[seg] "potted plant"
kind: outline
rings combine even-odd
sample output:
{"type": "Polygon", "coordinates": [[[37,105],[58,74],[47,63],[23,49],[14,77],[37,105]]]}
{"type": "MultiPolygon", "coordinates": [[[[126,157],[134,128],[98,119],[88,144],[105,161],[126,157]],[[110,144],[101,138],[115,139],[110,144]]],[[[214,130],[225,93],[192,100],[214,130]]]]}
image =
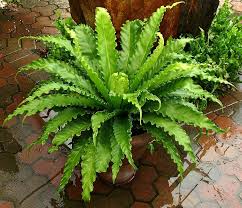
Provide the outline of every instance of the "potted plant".
{"type": "MultiPolygon", "coordinates": [[[[6,120],[7,121],[18,115],[30,116],[46,109],[55,109],[59,114],[46,123],[41,137],[35,143],[43,144],[47,142],[49,133],[55,132],[50,152],[55,151],[69,139],[73,138],[73,148],[68,156],[60,186],[60,190],[64,189],[70,178],[75,167],[80,163],[82,176],[83,200],[90,200],[90,194],[93,190],[93,183],[96,178],[96,174],[106,172],[111,164],[113,183],[115,180],[125,157],[135,170],[136,166],[132,153],[132,136],[141,132],[148,132],[156,143],[163,145],[177,166],[179,172],[183,174],[183,164],[178,151],[178,146],[182,147],[194,163],[195,156],[191,146],[190,138],[182,128],[180,123],[185,123],[217,132],[222,132],[217,126],[199,111],[193,103],[198,99],[204,100],[210,99],[221,104],[217,98],[200,87],[192,78],[197,78],[217,82],[227,83],[227,82],[210,74],[212,69],[205,65],[194,63],[186,63],[187,54],[182,50],[190,39],[169,40],[165,46],[162,34],[157,33],[164,13],[176,5],[158,8],[146,22],[140,20],[128,21],[123,25],[121,32],[121,51],[117,50],[115,31],[109,14],[105,8],[96,8],[96,31],[85,25],[76,25],[69,19],[56,21],[61,34],[56,36],[29,37],[46,42],[49,47],[49,53],[47,57],[35,61],[23,67],[20,72],[31,70],[43,70],[51,74],[51,79],[40,84],[6,120]],[[153,47],[157,41],[157,47],[153,47]]],[[[143,141],[143,136],[137,138],[143,141]]]]}
{"type": "MultiPolygon", "coordinates": [[[[71,14],[74,20],[78,23],[85,23],[89,25],[94,28],[95,24],[95,7],[105,7],[109,12],[112,18],[114,26],[118,34],[119,34],[122,25],[126,20],[143,19],[149,17],[158,7],[163,6],[170,5],[178,0],[150,0],[146,1],[142,0],[131,0],[133,1],[125,0],[69,0],[71,14]]],[[[207,31],[212,21],[217,9],[219,4],[219,0],[200,0],[202,1],[194,0],[183,0],[184,4],[181,4],[172,10],[168,11],[165,16],[161,25],[160,30],[166,40],[169,36],[176,37],[181,34],[185,34],[190,33],[194,35],[198,35],[200,31],[199,27],[207,31]]]]}

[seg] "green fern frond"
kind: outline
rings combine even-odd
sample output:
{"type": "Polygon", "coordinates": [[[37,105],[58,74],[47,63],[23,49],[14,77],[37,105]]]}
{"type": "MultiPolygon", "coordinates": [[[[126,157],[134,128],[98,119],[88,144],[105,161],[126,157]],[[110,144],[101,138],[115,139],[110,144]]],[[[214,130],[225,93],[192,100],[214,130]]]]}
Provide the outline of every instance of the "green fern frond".
{"type": "Polygon", "coordinates": [[[53,91],[58,91],[62,90],[67,91],[71,93],[77,93],[86,97],[90,98],[90,99],[95,101],[100,105],[107,106],[107,104],[100,98],[83,89],[72,86],[64,83],[60,81],[48,81],[50,82],[46,82],[40,86],[27,98],[20,104],[33,101],[34,99],[42,97],[44,95],[48,94],[53,91]]]}
{"type": "Polygon", "coordinates": [[[93,69],[94,68],[97,73],[99,73],[97,69],[96,70],[98,63],[98,53],[96,47],[96,37],[94,32],[92,28],[86,25],[81,24],[81,25],[76,26],[74,29],[69,31],[70,35],[70,36],[73,40],[75,47],[74,46],[75,53],[80,60],[81,55],[82,56],[85,56],[87,61],[90,65],[93,69]]]}
{"type": "Polygon", "coordinates": [[[127,101],[133,105],[138,109],[140,116],[140,123],[142,119],[142,109],[140,104],[138,98],[140,95],[140,93],[138,92],[134,92],[136,93],[123,94],[123,99],[127,101]]]}
{"type": "Polygon", "coordinates": [[[221,129],[218,127],[210,120],[200,112],[196,109],[196,106],[190,103],[171,100],[166,100],[168,101],[163,102],[158,112],[162,114],[164,117],[168,117],[174,121],[179,121],[184,122],[187,124],[193,125],[198,127],[207,129],[208,130],[212,130],[216,132],[217,133],[222,133],[221,129]]]}
{"type": "Polygon", "coordinates": [[[162,52],[156,62],[152,69],[149,71],[148,78],[149,79],[153,78],[156,73],[160,72],[160,69],[165,67],[168,64],[173,63],[179,61],[179,57],[183,57],[183,59],[186,59],[188,56],[189,55],[184,52],[184,49],[187,43],[191,42],[192,39],[190,38],[181,38],[177,39],[169,38],[166,43],[166,44],[163,49],[162,52]]]}
{"type": "Polygon", "coordinates": [[[72,121],[68,123],[60,130],[58,132],[55,136],[52,141],[52,144],[57,147],[63,144],[69,139],[71,139],[76,136],[80,136],[83,131],[88,130],[91,126],[90,121],[87,120],[82,118],[78,118],[78,119],[72,121]]]}
{"type": "Polygon", "coordinates": [[[93,184],[96,179],[96,148],[91,140],[90,140],[88,144],[84,146],[85,150],[82,155],[81,169],[82,181],[82,189],[83,189],[82,193],[82,197],[84,201],[89,201],[91,197],[90,194],[93,190],[93,184]]]}
{"type": "Polygon", "coordinates": [[[84,148],[83,142],[78,142],[71,151],[68,156],[68,158],[65,164],[65,165],[62,178],[61,179],[58,191],[61,192],[65,187],[68,183],[76,166],[80,163],[82,153],[84,152],[83,148],[84,148]]]}
{"type": "Polygon", "coordinates": [[[86,25],[81,24],[81,25],[76,26],[74,32],[75,30],[76,38],[75,45],[80,47],[80,51],[83,56],[87,56],[90,60],[93,60],[97,58],[97,54],[96,43],[95,34],[92,28],[86,25]]]}
{"type": "Polygon", "coordinates": [[[86,72],[91,81],[95,84],[95,86],[97,89],[103,96],[106,100],[107,102],[109,99],[109,93],[108,89],[103,81],[99,76],[98,74],[92,66],[88,63],[87,59],[83,56],[81,56],[79,60],[82,66],[86,72]]]}
{"type": "Polygon", "coordinates": [[[115,138],[121,149],[124,154],[128,160],[131,165],[136,169],[132,156],[131,148],[132,148],[131,142],[132,138],[131,135],[132,123],[131,118],[127,116],[128,117],[116,117],[113,124],[113,129],[115,138]]]}
{"type": "Polygon", "coordinates": [[[128,67],[129,61],[130,63],[130,58],[132,57],[135,52],[136,46],[136,44],[139,38],[143,24],[144,24],[141,20],[137,20],[131,21],[128,20],[122,27],[120,32],[121,44],[122,49],[120,52],[118,65],[119,69],[125,72],[128,67]]]}
{"type": "Polygon", "coordinates": [[[60,48],[62,48],[67,51],[70,52],[71,55],[75,56],[75,54],[70,40],[67,39],[60,35],[52,36],[48,35],[46,36],[28,36],[20,38],[22,39],[32,39],[42,41],[49,44],[52,44],[60,48]]]}
{"type": "Polygon", "coordinates": [[[131,91],[134,90],[136,90],[142,79],[143,79],[144,75],[148,73],[156,64],[164,48],[164,40],[162,34],[158,33],[159,39],[159,43],[158,45],[152,54],[148,58],[145,62],[143,66],[140,69],[134,76],[134,79],[131,84],[131,91]]]}
{"type": "Polygon", "coordinates": [[[76,25],[72,18],[69,17],[69,18],[62,19],[61,17],[58,17],[56,21],[55,20],[55,25],[58,30],[60,31],[61,35],[68,39],[70,39],[70,37],[67,30],[68,28],[68,30],[73,28],[77,26],[76,25]]]}
{"type": "Polygon", "coordinates": [[[199,74],[199,78],[202,80],[206,80],[212,82],[219,83],[232,86],[234,89],[235,87],[233,84],[222,78],[217,77],[212,75],[207,74],[209,73],[202,72],[200,73],[199,74]]]}
{"type": "Polygon", "coordinates": [[[117,71],[117,53],[116,46],[117,48],[115,30],[111,20],[111,18],[109,14],[106,9],[100,7],[96,9],[96,18],[95,16],[96,22],[97,42],[97,46],[98,54],[100,58],[100,64],[102,68],[101,72],[106,83],[106,85],[108,85],[110,76],[115,72],[117,71]]]}
{"type": "Polygon", "coordinates": [[[183,164],[181,157],[179,153],[179,151],[176,146],[170,138],[160,129],[150,125],[145,125],[145,129],[155,138],[157,142],[162,144],[163,146],[167,151],[167,152],[171,157],[171,158],[177,166],[179,173],[182,175],[184,171],[183,164]]]}
{"type": "Polygon", "coordinates": [[[129,92],[129,79],[127,74],[121,72],[117,72],[112,74],[109,80],[109,84],[110,94],[109,92],[110,99],[112,103],[112,106],[117,109],[121,107],[120,106],[122,101],[122,95],[125,93],[129,92]]]}
{"type": "Polygon", "coordinates": [[[161,101],[159,97],[153,94],[146,90],[142,92],[141,95],[141,99],[140,97],[142,107],[146,102],[148,100],[156,102],[158,102],[158,108],[154,109],[154,111],[158,111],[160,109],[161,105],[161,101]]]}
{"type": "Polygon", "coordinates": [[[113,164],[112,165],[112,178],[114,184],[119,172],[120,168],[122,164],[122,160],[123,160],[125,156],[113,133],[110,135],[111,149],[111,160],[113,164]]]}
{"type": "Polygon", "coordinates": [[[110,122],[105,122],[107,123],[104,123],[98,133],[97,139],[96,152],[96,172],[100,173],[102,172],[106,172],[109,166],[109,164],[111,160],[111,147],[110,138],[112,137],[113,133],[112,126],[110,122]]]}
{"type": "Polygon", "coordinates": [[[206,100],[209,99],[214,102],[218,103],[221,107],[222,105],[222,104],[220,100],[216,98],[216,96],[203,89],[200,85],[194,83],[194,81],[190,78],[182,78],[184,79],[180,79],[162,87],[158,90],[157,89],[157,94],[162,97],[162,96],[175,97],[187,98],[198,99],[206,100]]]}
{"type": "Polygon", "coordinates": [[[75,68],[64,62],[58,60],[52,59],[39,59],[21,68],[19,72],[22,72],[32,70],[42,70],[47,72],[65,81],[65,82],[72,83],[77,86],[85,89],[91,92],[94,92],[93,89],[92,85],[84,78],[78,74],[75,68]]]}
{"type": "Polygon", "coordinates": [[[156,40],[156,33],[158,32],[160,24],[164,15],[166,8],[162,6],[163,7],[158,8],[156,12],[155,11],[144,26],[142,31],[140,35],[139,41],[137,43],[137,47],[133,56],[131,57],[129,66],[128,67],[130,73],[134,73],[143,65],[147,58],[153,45],[156,40]]]}
{"type": "Polygon", "coordinates": [[[58,94],[54,94],[52,95],[48,95],[40,99],[36,99],[31,102],[26,104],[19,107],[11,114],[6,118],[5,122],[8,121],[14,117],[25,113],[25,117],[33,115],[46,109],[50,109],[54,107],[54,106],[58,107],[73,106],[78,106],[95,108],[97,106],[95,102],[82,96],[78,95],[70,95],[58,94]]]}
{"type": "Polygon", "coordinates": [[[200,69],[197,65],[182,63],[177,63],[171,64],[157,75],[153,78],[145,82],[144,83],[141,87],[141,89],[149,89],[153,90],[172,81],[182,78],[187,77],[192,77],[200,73],[200,69]]]}
{"type": "Polygon", "coordinates": [[[93,132],[93,141],[95,146],[96,144],[96,140],[98,133],[99,128],[101,128],[102,124],[109,120],[118,114],[118,111],[117,110],[112,112],[106,111],[106,110],[104,111],[99,111],[92,115],[91,120],[93,132]]]}
{"type": "Polygon", "coordinates": [[[46,123],[44,130],[40,138],[31,145],[32,146],[36,144],[42,144],[42,145],[46,143],[48,139],[49,134],[58,130],[58,128],[65,126],[65,125],[73,120],[74,120],[79,116],[81,116],[85,114],[85,111],[84,111],[79,108],[67,108],[59,112],[58,113],[54,118],[46,123]]]}
{"type": "Polygon", "coordinates": [[[191,146],[191,142],[190,139],[186,133],[182,128],[181,126],[180,126],[175,122],[167,118],[150,113],[148,113],[144,115],[143,118],[144,123],[150,123],[158,128],[163,128],[165,132],[167,132],[170,136],[174,136],[174,139],[179,143],[177,144],[181,145],[188,154],[194,163],[196,161],[195,156],[191,146]]]}

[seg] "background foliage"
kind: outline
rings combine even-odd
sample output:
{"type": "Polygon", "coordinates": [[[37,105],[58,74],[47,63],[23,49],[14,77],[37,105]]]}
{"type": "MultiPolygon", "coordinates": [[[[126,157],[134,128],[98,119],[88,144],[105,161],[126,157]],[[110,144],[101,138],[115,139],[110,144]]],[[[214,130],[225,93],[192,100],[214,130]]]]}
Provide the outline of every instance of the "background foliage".
{"type": "MultiPolygon", "coordinates": [[[[206,34],[202,31],[200,36],[191,42],[189,49],[192,55],[198,62],[203,63],[208,63],[218,68],[214,71],[216,75],[229,81],[235,83],[240,81],[239,74],[239,70],[241,70],[242,64],[242,25],[241,23],[242,17],[235,14],[230,7],[228,0],[226,0],[223,6],[219,10],[209,30],[208,34],[206,34]]],[[[202,85],[207,89],[212,92],[216,90],[217,93],[221,93],[223,89],[221,85],[216,85],[209,83],[203,83],[202,85]]]]}

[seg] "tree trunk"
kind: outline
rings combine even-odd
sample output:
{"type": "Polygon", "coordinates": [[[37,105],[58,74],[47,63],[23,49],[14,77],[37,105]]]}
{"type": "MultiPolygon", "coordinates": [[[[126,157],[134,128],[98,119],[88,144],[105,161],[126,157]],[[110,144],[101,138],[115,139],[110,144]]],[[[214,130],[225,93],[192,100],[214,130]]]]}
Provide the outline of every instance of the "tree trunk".
{"type": "MultiPolygon", "coordinates": [[[[78,23],[86,23],[93,27],[95,22],[95,7],[103,7],[107,8],[111,15],[113,23],[118,33],[123,23],[127,20],[139,19],[143,19],[150,16],[156,9],[162,5],[170,5],[178,0],[69,0],[70,5],[71,9],[71,13],[74,20],[78,23]]],[[[207,31],[211,23],[219,3],[219,0],[185,0],[185,4],[181,4],[167,12],[161,25],[161,31],[163,35],[166,39],[170,36],[176,37],[183,33],[190,33],[196,36],[199,32],[199,27],[200,27],[207,31]]]]}

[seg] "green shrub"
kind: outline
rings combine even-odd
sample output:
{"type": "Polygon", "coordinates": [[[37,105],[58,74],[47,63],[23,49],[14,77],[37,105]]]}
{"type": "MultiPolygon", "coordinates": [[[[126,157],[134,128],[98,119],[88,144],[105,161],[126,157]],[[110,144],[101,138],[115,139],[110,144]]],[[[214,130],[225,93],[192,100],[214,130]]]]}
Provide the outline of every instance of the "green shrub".
{"type": "MultiPolygon", "coordinates": [[[[241,82],[238,73],[242,66],[242,26],[241,22],[242,18],[234,14],[229,5],[228,0],[226,0],[223,6],[219,10],[211,26],[207,35],[202,31],[201,36],[191,42],[190,47],[190,51],[193,56],[198,62],[203,63],[209,63],[214,65],[218,65],[218,69],[215,73],[220,77],[234,83],[241,82]]],[[[221,85],[217,85],[209,84],[205,83],[204,85],[209,91],[217,89],[221,89],[221,85]]]]}
{"type": "Polygon", "coordinates": [[[4,2],[9,3],[20,3],[22,1],[20,0],[3,0],[4,2]]]}
{"type": "Polygon", "coordinates": [[[33,144],[44,144],[48,139],[48,135],[53,132],[55,133],[49,152],[55,151],[70,138],[74,138],[74,143],[65,166],[63,177],[60,184],[60,190],[64,189],[70,178],[75,167],[80,163],[82,176],[83,200],[90,200],[90,194],[93,190],[93,183],[96,178],[96,173],[106,172],[111,163],[114,182],[122,164],[122,160],[126,157],[131,165],[136,168],[131,151],[131,142],[133,133],[139,129],[149,132],[157,143],[163,145],[177,166],[180,173],[183,174],[183,163],[177,146],[181,146],[194,163],[195,158],[190,139],[181,126],[184,123],[217,132],[222,132],[217,126],[199,111],[193,103],[197,99],[204,100],[208,99],[220,103],[215,96],[204,90],[191,79],[195,78],[220,83],[229,83],[221,79],[210,75],[210,68],[204,65],[193,63],[185,63],[180,60],[186,60],[184,48],[189,39],[184,38],[175,40],[170,39],[165,46],[162,35],[158,33],[161,20],[166,10],[172,7],[161,7],[145,22],[138,20],[128,21],[123,25],[121,33],[121,50],[117,50],[115,31],[109,13],[103,8],[96,8],[96,31],[85,25],[75,25],[70,19],[57,21],[57,26],[62,34],[54,36],[28,37],[43,41],[51,46],[48,57],[34,61],[21,69],[21,73],[30,70],[43,70],[49,73],[52,77],[50,81],[46,81],[36,87],[29,96],[6,120],[7,121],[18,115],[30,116],[46,109],[55,109],[59,114],[46,124],[42,136],[33,144]],[[157,47],[153,47],[157,41],[157,47]]]}

